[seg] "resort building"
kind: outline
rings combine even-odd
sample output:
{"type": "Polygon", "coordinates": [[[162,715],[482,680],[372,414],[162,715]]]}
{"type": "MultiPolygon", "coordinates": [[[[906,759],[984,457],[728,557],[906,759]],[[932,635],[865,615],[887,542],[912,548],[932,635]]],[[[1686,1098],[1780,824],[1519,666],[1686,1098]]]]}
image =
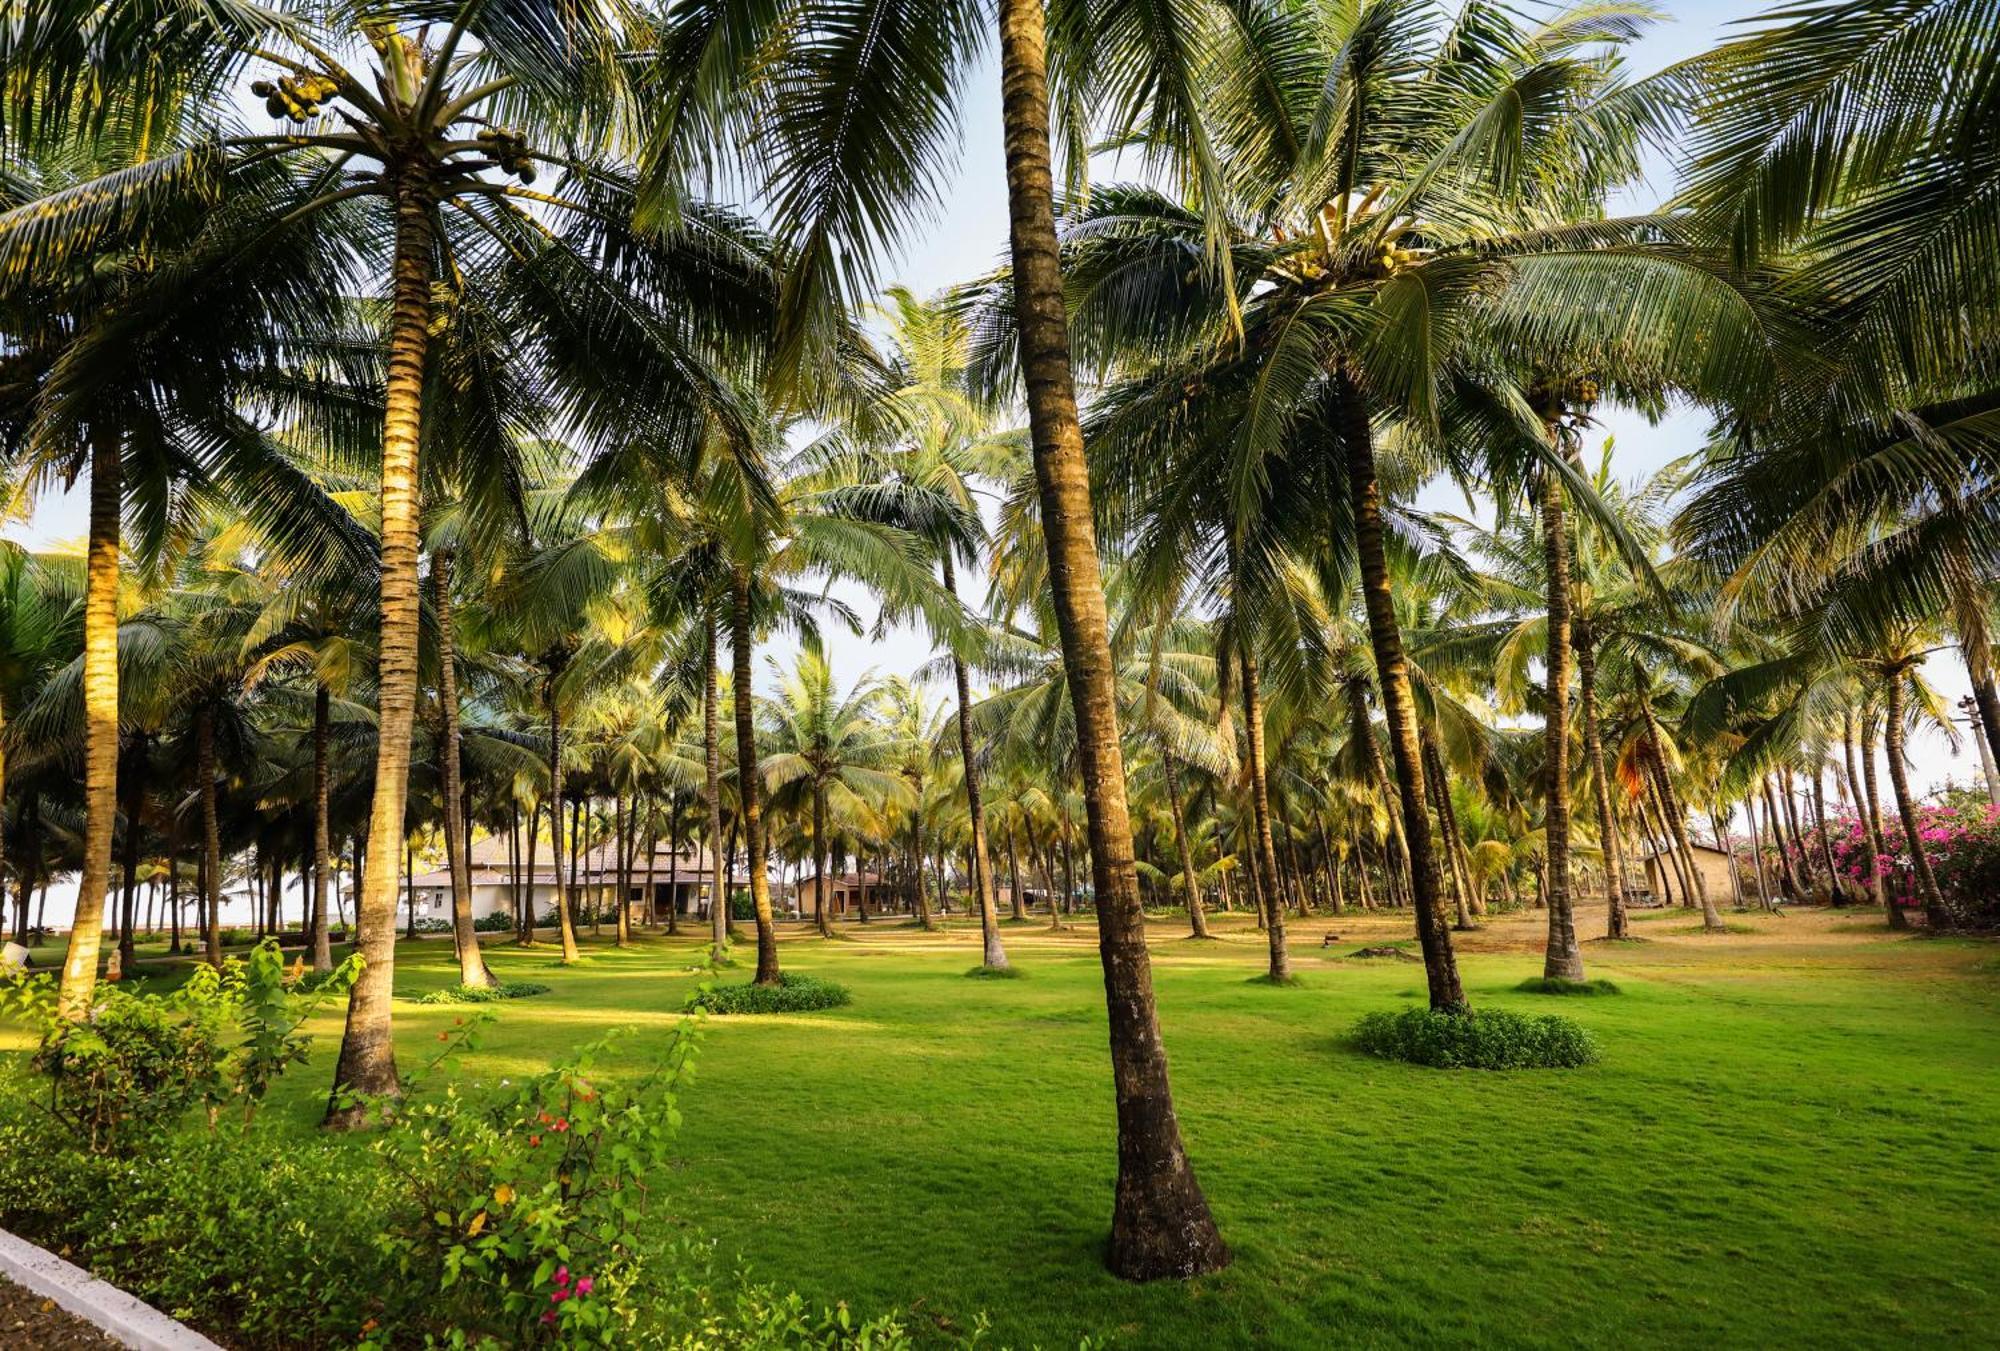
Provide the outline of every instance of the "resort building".
{"type": "MultiPolygon", "coordinates": [[[[705,850],[684,848],[677,854],[663,842],[653,853],[650,895],[644,851],[635,851],[626,895],[635,921],[666,917],[672,910],[688,916],[706,916],[715,880],[713,861],[705,850]]],[[[554,910],[556,893],[554,863],[540,851],[529,875],[525,858],[513,860],[506,838],[491,837],[474,842],[470,864],[472,910],[475,921],[496,913],[514,915],[518,894],[530,896],[538,922],[554,910]]],[[[618,872],[615,846],[585,850],[577,861],[570,898],[574,913],[580,916],[616,905],[618,872]]],[[[410,878],[403,901],[407,905],[413,900],[417,917],[448,917],[451,905],[452,874],[448,866],[410,878]]],[[[730,869],[724,881],[738,890],[749,885],[748,874],[739,868],[730,869]]],[[[565,882],[573,876],[565,859],[565,882]]]]}

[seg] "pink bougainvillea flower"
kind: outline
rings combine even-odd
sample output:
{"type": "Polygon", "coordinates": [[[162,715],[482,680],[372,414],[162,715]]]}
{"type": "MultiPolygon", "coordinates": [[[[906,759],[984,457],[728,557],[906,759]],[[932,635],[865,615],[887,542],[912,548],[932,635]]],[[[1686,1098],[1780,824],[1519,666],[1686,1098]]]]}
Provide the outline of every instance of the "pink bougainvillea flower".
{"type": "Polygon", "coordinates": [[[576,1293],[580,1296],[591,1294],[595,1281],[590,1277],[583,1277],[577,1282],[576,1293]]]}

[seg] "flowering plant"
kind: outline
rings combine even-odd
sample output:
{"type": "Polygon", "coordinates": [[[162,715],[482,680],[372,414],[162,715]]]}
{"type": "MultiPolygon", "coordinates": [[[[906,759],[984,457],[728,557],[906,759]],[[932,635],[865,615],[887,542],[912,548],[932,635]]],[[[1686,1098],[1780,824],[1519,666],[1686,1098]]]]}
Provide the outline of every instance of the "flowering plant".
{"type": "MultiPolygon", "coordinates": [[[[1937,881],[1945,913],[1932,919],[1953,927],[1990,928],[2000,924],[2000,807],[1987,804],[1924,804],[1915,809],[1916,836],[1937,881]]],[[[1878,854],[1871,846],[1864,821],[1856,814],[1832,816],[1826,824],[1824,852],[1830,852],[1839,877],[1871,892],[1879,877],[1889,904],[1909,908],[1923,904],[1916,882],[1915,861],[1901,820],[1892,817],[1884,822],[1883,851],[1878,854]]],[[[1820,830],[1816,826],[1795,845],[1794,863],[1823,858],[1820,830]]]]}
{"type": "Polygon", "coordinates": [[[600,1059],[625,1033],[613,1033],[488,1105],[474,1106],[452,1085],[442,1097],[411,1106],[375,1147],[415,1200],[404,1221],[381,1236],[409,1278],[424,1282],[450,1304],[451,1323],[475,1341],[489,1336],[511,1345],[613,1343],[630,1330],[637,1316],[636,1292],[645,1247],[640,1238],[651,1198],[644,1179],[664,1167],[681,1120],[677,1094],[691,1073],[701,1016],[698,1012],[680,1022],[659,1060],[636,1081],[601,1074],[600,1059]]]}

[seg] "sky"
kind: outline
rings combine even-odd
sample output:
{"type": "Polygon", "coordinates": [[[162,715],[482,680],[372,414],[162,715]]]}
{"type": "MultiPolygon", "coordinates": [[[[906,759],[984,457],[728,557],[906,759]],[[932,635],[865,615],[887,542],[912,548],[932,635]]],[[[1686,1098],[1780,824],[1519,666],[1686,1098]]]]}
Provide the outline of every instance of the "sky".
{"type": "MultiPolygon", "coordinates": [[[[1007,238],[1007,216],[997,74],[990,58],[973,78],[963,110],[961,155],[934,223],[911,234],[883,269],[883,281],[900,281],[924,295],[986,272],[1003,259],[1007,238]]],[[[1715,44],[1732,22],[1754,14],[1763,6],[1714,0],[1671,0],[1661,6],[1666,18],[1631,50],[1630,68],[1635,75],[1650,74],[1715,44]]],[[[1627,410],[1601,410],[1601,434],[1616,440],[1615,467],[1621,478],[1638,478],[1698,449],[1705,427],[1703,418],[1682,411],[1654,425],[1627,410]]],[[[935,654],[931,644],[915,630],[897,629],[870,640],[829,635],[830,659],[838,679],[846,685],[868,674],[912,673],[935,654]]],[[[1981,769],[1970,737],[1963,737],[1955,753],[1938,732],[1924,731],[1911,741],[1912,781],[1919,791],[1930,791],[1949,779],[1963,783],[1977,780],[1981,769]]],[[[0,533],[39,548],[80,539],[85,521],[83,493],[47,494],[28,519],[7,524],[0,533]]],[[[1662,158],[1620,209],[1643,210],[1655,205],[1672,189],[1670,164],[1662,158]]],[[[1926,675],[1953,702],[1970,692],[1961,663],[1948,653],[1930,660],[1926,675]]],[[[1445,484],[1428,487],[1418,500],[1425,509],[1466,512],[1464,498],[1445,484]]],[[[769,654],[785,662],[796,647],[782,636],[767,645],[769,654]]],[[[865,593],[836,587],[837,593],[872,617],[865,593]]],[[[977,600],[969,580],[960,585],[968,600],[977,600]]],[[[1587,442],[1586,457],[1594,463],[1598,445],[1587,442]]]]}

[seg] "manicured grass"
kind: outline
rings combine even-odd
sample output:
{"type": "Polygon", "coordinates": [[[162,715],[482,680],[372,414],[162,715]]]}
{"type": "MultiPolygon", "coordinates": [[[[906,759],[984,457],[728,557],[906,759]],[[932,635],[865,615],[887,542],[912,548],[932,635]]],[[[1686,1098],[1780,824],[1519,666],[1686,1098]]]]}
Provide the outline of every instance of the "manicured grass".
{"type": "MultiPolygon", "coordinates": [[[[1424,1344],[1906,1345],[1919,1340],[1982,1340],[2000,1320],[2000,966],[1993,944],[1893,936],[1865,911],[1745,917],[1741,935],[1683,936],[1660,924],[1643,944],[1586,943],[1588,975],[1616,980],[1621,997],[1561,1001],[1601,1046],[1601,1064],[1559,1072],[1448,1073],[1366,1057],[1349,1036],[1361,1015],[1420,1003],[1421,968],[1346,954],[1406,936],[1397,916],[1295,923],[1296,990],[1249,983],[1264,965],[1263,940],[1232,916],[1213,917],[1221,941],[1193,944],[1171,920],[1154,926],[1154,977],[1186,1144],[1237,1262],[1197,1283],[1133,1287],[1104,1275],[1099,1258],[1114,1177],[1112,1101],[1095,933],[1086,921],[1059,937],[1010,929],[1007,948],[1030,980],[967,981],[979,936],[960,920],[945,934],[853,925],[833,944],[787,930],[785,966],[851,987],[851,1005],[805,1015],[710,1019],[699,1074],[683,1100],[682,1167],[662,1181],[681,1219],[745,1257],[761,1276],[864,1311],[904,1308],[924,1328],[992,1318],[995,1346],[1066,1346],[1085,1333],[1117,1346],[1424,1344]],[[1342,945],[1321,952],[1320,929],[1337,927],[1342,945]]],[[[546,950],[487,949],[499,976],[552,983],[549,995],[503,1004],[460,1079],[491,1084],[613,1026],[664,1034],[694,981],[700,941],[647,938],[631,953],[594,945],[586,967],[551,971],[546,950]]],[[[1467,990],[1477,1007],[1546,1014],[1551,1000],[1513,988],[1540,971],[1537,916],[1517,916],[1458,937],[1467,990]]],[[[457,978],[448,943],[425,942],[399,955],[399,1042],[410,1067],[463,1010],[414,1003],[457,978]]],[[[310,1130],[330,1068],[338,1022],[324,1017],[316,1060],[282,1083],[275,1108],[310,1130]]]]}

